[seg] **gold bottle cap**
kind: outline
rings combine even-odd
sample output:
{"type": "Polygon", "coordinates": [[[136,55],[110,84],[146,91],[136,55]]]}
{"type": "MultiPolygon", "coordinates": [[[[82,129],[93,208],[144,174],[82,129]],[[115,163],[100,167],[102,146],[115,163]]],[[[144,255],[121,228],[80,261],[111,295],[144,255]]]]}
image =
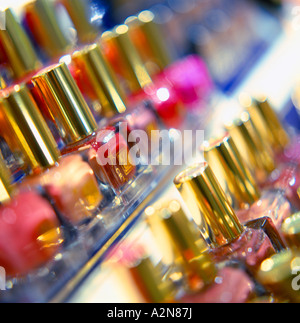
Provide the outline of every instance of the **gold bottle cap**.
{"type": "Polygon", "coordinates": [[[156,267],[150,257],[146,257],[146,258],[139,260],[135,266],[129,269],[133,276],[136,281],[138,286],[148,302],[155,303],[160,303],[170,301],[172,300],[174,291],[174,287],[171,281],[169,281],[163,278],[162,268],[159,263],[156,267]]]}
{"type": "Polygon", "coordinates": [[[207,162],[204,163],[196,164],[190,167],[181,173],[175,178],[174,183],[181,194],[185,202],[192,213],[202,216],[204,224],[206,227],[204,234],[205,239],[213,248],[227,244],[239,237],[244,232],[244,228],[239,221],[226,196],[207,162]]]}
{"type": "Polygon", "coordinates": [[[98,127],[89,107],[88,106],[80,91],[67,66],[65,63],[61,63],[48,68],[33,77],[33,83],[43,97],[48,107],[49,112],[56,123],[61,136],[64,141],[67,145],[75,143],[90,136],[96,131],[98,127]]]}
{"type": "Polygon", "coordinates": [[[8,202],[11,199],[13,190],[11,184],[11,175],[1,155],[0,158],[0,204],[8,202]]]}
{"type": "Polygon", "coordinates": [[[46,53],[50,58],[55,58],[60,56],[67,52],[72,46],[71,42],[67,39],[62,30],[59,24],[59,20],[53,2],[48,0],[33,0],[24,6],[24,10],[29,17],[32,25],[32,32],[34,36],[36,41],[39,45],[46,53]]]}
{"type": "Polygon", "coordinates": [[[262,262],[260,269],[257,275],[257,279],[277,296],[282,299],[286,299],[292,302],[300,303],[300,297],[298,281],[297,277],[300,271],[300,253],[289,250],[275,255],[268,259],[262,262]]]}
{"type": "Polygon", "coordinates": [[[68,12],[75,27],[80,43],[90,43],[94,41],[97,37],[100,31],[91,23],[92,16],[91,15],[91,8],[87,5],[87,1],[83,0],[59,0],[64,6],[68,12]]]}
{"type": "Polygon", "coordinates": [[[33,170],[41,168],[46,168],[55,165],[59,158],[59,154],[55,140],[52,135],[35,102],[33,98],[25,85],[15,86],[13,89],[0,103],[2,116],[11,130],[10,133],[13,133],[19,147],[22,151],[29,164],[33,170]]]}
{"type": "Polygon", "coordinates": [[[270,144],[276,151],[281,151],[287,147],[290,143],[290,139],[288,134],[284,128],[276,112],[271,106],[268,101],[267,97],[257,97],[253,99],[249,98],[245,100],[243,105],[247,108],[253,122],[264,140],[270,144]]]}
{"type": "Polygon", "coordinates": [[[162,35],[162,31],[159,27],[155,22],[155,16],[153,12],[149,10],[145,10],[140,13],[137,17],[133,16],[128,18],[125,22],[129,27],[134,41],[142,57],[155,63],[159,66],[160,70],[164,70],[167,66],[171,64],[172,62],[171,56],[166,45],[166,43],[162,35]],[[138,37],[140,31],[144,37],[138,37]],[[141,43],[141,39],[144,38],[144,42],[141,43]]]}
{"type": "Polygon", "coordinates": [[[103,55],[98,45],[94,44],[74,53],[72,59],[75,65],[81,72],[85,74],[92,86],[93,95],[99,100],[102,109],[101,114],[107,117],[110,117],[118,113],[122,113],[126,112],[125,97],[111,69],[103,55]]]}
{"type": "Polygon", "coordinates": [[[228,186],[229,191],[240,207],[242,207],[246,204],[251,205],[260,198],[261,194],[254,178],[250,170],[244,161],[233,140],[230,136],[226,136],[216,141],[204,144],[204,157],[210,165],[220,169],[222,176],[225,180],[228,186]]]}
{"type": "Polygon", "coordinates": [[[245,156],[245,160],[248,166],[258,178],[266,178],[270,173],[276,169],[273,152],[269,145],[264,142],[261,137],[260,134],[252,120],[248,112],[243,112],[240,118],[235,120],[231,123],[224,125],[235,143],[236,147],[239,147],[240,155],[245,156]]]}
{"type": "Polygon", "coordinates": [[[41,64],[36,54],[32,44],[26,33],[22,27],[17,20],[11,9],[7,9],[4,11],[5,15],[5,20],[6,26],[5,30],[0,30],[0,41],[2,45],[8,60],[11,68],[14,74],[15,78],[23,78],[26,74],[39,68],[41,64]]]}
{"type": "Polygon", "coordinates": [[[206,253],[208,246],[201,235],[199,229],[197,229],[196,224],[189,220],[187,216],[182,209],[180,203],[176,201],[169,202],[168,208],[161,209],[160,216],[163,220],[163,222],[169,233],[172,241],[184,260],[188,268],[198,275],[202,279],[205,284],[209,284],[213,281],[217,274],[216,267],[210,255],[206,253]]]}
{"type": "Polygon", "coordinates": [[[137,50],[133,44],[129,35],[129,28],[126,24],[115,27],[114,31],[107,32],[102,35],[102,42],[113,42],[118,49],[118,53],[120,60],[124,61],[122,68],[123,76],[129,83],[130,90],[133,92],[137,92],[147,86],[152,84],[152,80],[137,50]]]}
{"type": "Polygon", "coordinates": [[[281,227],[281,230],[288,245],[292,248],[299,248],[300,246],[300,212],[298,212],[287,218],[283,223],[281,227]]]}

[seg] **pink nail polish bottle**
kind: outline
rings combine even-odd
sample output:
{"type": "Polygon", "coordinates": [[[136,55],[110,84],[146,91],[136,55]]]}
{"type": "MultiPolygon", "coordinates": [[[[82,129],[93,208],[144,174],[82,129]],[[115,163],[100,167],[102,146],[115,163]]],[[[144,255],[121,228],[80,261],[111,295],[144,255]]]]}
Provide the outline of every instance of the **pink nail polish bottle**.
{"type": "Polygon", "coordinates": [[[211,249],[210,253],[217,263],[229,260],[236,260],[242,263],[255,275],[262,261],[275,253],[277,248],[261,228],[255,229],[242,225],[231,206],[229,201],[211,169],[207,163],[201,163],[190,167],[184,171],[175,178],[174,182],[191,212],[197,218],[203,219],[199,228],[211,249]]]}
{"type": "Polygon", "coordinates": [[[0,238],[0,264],[5,270],[8,277],[23,276],[36,269],[52,259],[59,249],[63,241],[63,238],[59,228],[60,224],[53,209],[47,201],[34,191],[20,192],[11,186],[10,179],[10,175],[2,159],[0,159],[0,238]]]}

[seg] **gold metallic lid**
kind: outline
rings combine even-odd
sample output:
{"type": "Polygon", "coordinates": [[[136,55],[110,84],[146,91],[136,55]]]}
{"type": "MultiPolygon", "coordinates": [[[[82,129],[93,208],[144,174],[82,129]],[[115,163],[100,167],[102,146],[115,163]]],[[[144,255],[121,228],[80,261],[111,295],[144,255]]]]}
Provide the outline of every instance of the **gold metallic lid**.
{"type": "Polygon", "coordinates": [[[55,6],[53,2],[48,0],[33,0],[24,6],[24,10],[32,26],[32,32],[38,45],[43,49],[50,58],[55,58],[60,56],[67,52],[72,46],[71,42],[67,39],[62,30],[59,24],[59,20],[56,13],[55,6]]]}
{"type": "Polygon", "coordinates": [[[126,112],[125,97],[116,79],[116,78],[101,51],[99,45],[93,44],[73,54],[72,59],[75,65],[81,72],[86,74],[86,76],[91,84],[95,97],[97,97],[101,105],[102,109],[101,114],[107,117],[110,117],[118,113],[122,113],[126,112]]]}
{"type": "Polygon", "coordinates": [[[11,184],[11,175],[1,155],[0,156],[0,204],[8,202],[11,198],[13,190],[11,184]]]}
{"type": "Polygon", "coordinates": [[[252,120],[248,112],[243,112],[240,118],[235,120],[231,123],[227,123],[225,126],[227,130],[232,138],[236,146],[239,150],[241,155],[245,157],[245,161],[252,172],[256,175],[259,180],[267,178],[270,173],[276,169],[275,161],[273,152],[269,145],[264,142],[260,134],[252,120]]]}
{"type": "Polygon", "coordinates": [[[143,294],[146,298],[148,302],[155,303],[160,303],[170,301],[172,300],[174,292],[174,286],[171,281],[163,278],[162,268],[161,268],[160,264],[155,265],[150,257],[146,257],[138,261],[136,265],[130,268],[131,273],[136,281],[139,288],[143,294]]]}
{"type": "Polygon", "coordinates": [[[121,60],[124,60],[123,69],[123,76],[129,83],[130,90],[133,92],[136,92],[145,87],[152,84],[152,80],[137,50],[133,44],[129,35],[129,27],[126,25],[122,25],[115,27],[114,31],[107,32],[102,35],[102,39],[103,43],[112,41],[118,49],[119,55],[121,60]]]}
{"type": "Polygon", "coordinates": [[[299,284],[299,280],[300,264],[300,255],[298,251],[296,252],[289,250],[275,255],[268,259],[262,262],[260,269],[257,275],[257,279],[277,296],[282,299],[286,299],[292,302],[299,303],[300,301],[299,284]]]}
{"type": "Polygon", "coordinates": [[[206,228],[204,235],[205,240],[214,248],[227,244],[239,237],[244,232],[244,228],[241,223],[240,223],[225,194],[207,162],[204,163],[196,164],[188,168],[177,176],[174,181],[174,183],[181,194],[186,204],[192,213],[199,214],[202,216],[206,228]]]}
{"type": "Polygon", "coordinates": [[[91,22],[92,17],[90,13],[91,8],[87,5],[87,1],[83,0],[59,0],[64,6],[67,10],[75,27],[80,43],[91,43],[97,38],[99,31],[91,22]]]}
{"type": "Polygon", "coordinates": [[[37,69],[41,66],[41,64],[36,54],[32,44],[26,33],[22,27],[17,20],[11,9],[6,9],[5,12],[6,29],[0,31],[0,41],[2,45],[8,60],[11,68],[14,74],[15,78],[21,78],[28,73],[37,69]]]}
{"type": "Polygon", "coordinates": [[[197,274],[201,278],[206,285],[212,282],[217,274],[216,267],[211,256],[207,253],[208,245],[207,245],[195,223],[189,220],[178,201],[173,201],[169,203],[168,208],[164,208],[160,210],[160,216],[163,220],[163,222],[169,233],[172,241],[184,260],[187,266],[192,272],[197,274]]]}
{"type": "Polygon", "coordinates": [[[244,207],[246,205],[252,204],[260,198],[261,194],[254,178],[250,170],[244,161],[233,140],[230,136],[226,136],[221,139],[211,142],[206,142],[204,145],[204,157],[210,165],[220,169],[223,177],[227,183],[229,191],[240,207],[244,207]]]}
{"type": "Polygon", "coordinates": [[[61,136],[65,143],[69,145],[86,138],[94,133],[98,127],[92,113],[65,63],[61,63],[50,67],[41,72],[33,78],[33,83],[43,97],[48,107],[49,112],[56,123],[61,136]]]}
{"type": "Polygon", "coordinates": [[[155,63],[159,66],[160,70],[164,70],[166,67],[172,63],[171,55],[170,54],[165,41],[162,35],[162,31],[159,27],[155,22],[155,16],[153,12],[149,10],[145,10],[140,13],[137,17],[135,16],[130,17],[124,22],[129,26],[132,36],[132,38],[142,57],[155,63]],[[140,31],[144,37],[144,42],[141,42],[142,37],[138,37],[140,34],[137,32],[140,31]]]}
{"type": "Polygon", "coordinates": [[[252,120],[262,137],[264,141],[268,142],[276,151],[281,151],[287,147],[290,143],[290,139],[288,134],[284,128],[277,114],[268,101],[267,97],[258,97],[251,99],[252,98],[244,99],[241,103],[247,108],[252,120]]]}
{"type": "Polygon", "coordinates": [[[300,212],[298,212],[287,218],[283,223],[281,227],[281,230],[288,245],[292,248],[299,248],[300,246],[300,212]]]}
{"type": "Polygon", "coordinates": [[[55,140],[52,135],[35,102],[33,98],[25,85],[15,86],[11,92],[0,102],[1,108],[0,112],[3,116],[11,130],[10,133],[13,133],[19,147],[22,151],[32,169],[45,168],[53,166],[59,160],[59,154],[55,140]]]}

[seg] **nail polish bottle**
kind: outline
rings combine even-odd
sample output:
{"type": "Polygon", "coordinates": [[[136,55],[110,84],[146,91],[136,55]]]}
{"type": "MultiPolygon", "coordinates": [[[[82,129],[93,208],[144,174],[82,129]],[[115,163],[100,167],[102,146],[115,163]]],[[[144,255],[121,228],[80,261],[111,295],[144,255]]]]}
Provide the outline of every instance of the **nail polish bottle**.
{"type": "Polygon", "coordinates": [[[134,145],[137,141],[136,134],[140,139],[139,143],[140,153],[140,165],[147,164],[150,155],[152,139],[155,137],[152,132],[164,128],[163,124],[149,101],[143,101],[135,107],[129,106],[125,95],[119,85],[110,67],[102,53],[99,45],[94,44],[87,46],[81,50],[75,52],[72,56],[71,70],[75,71],[75,79],[91,108],[100,128],[107,126],[113,126],[119,128],[121,132],[124,126],[126,127],[127,139],[129,146],[134,145]],[[136,130],[145,132],[140,136],[138,133],[131,133],[136,130]],[[147,138],[143,135],[147,133],[147,138]]]}
{"type": "Polygon", "coordinates": [[[36,269],[52,259],[59,250],[63,242],[63,236],[60,230],[60,224],[49,202],[34,191],[19,192],[10,182],[10,175],[4,163],[0,158],[0,252],[0,264],[5,270],[8,277],[23,276],[36,269]]]}
{"type": "Polygon", "coordinates": [[[292,144],[288,133],[284,128],[279,118],[266,99],[258,99],[252,100],[248,98],[244,104],[244,106],[248,109],[252,125],[254,125],[257,135],[264,148],[264,153],[268,152],[269,156],[273,158],[274,169],[272,172],[268,172],[266,177],[260,182],[260,186],[265,189],[273,188],[284,191],[285,195],[293,206],[298,210],[300,206],[297,190],[300,182],[299,156],[297,146],[297,137],[292,144]]]}
{"type": "Polygon", "coordinates": [[[41,64],[36,54],[33,46],[24,29],[19,23],[15,15],[11,9],[7,9],[4,11],[6,22],[6,29],[0,31],[0,46],[3,53],[3,57],[1,58],[4,62],[4,64],[9,71],[11,78],[9,81],[12,83],[13,81],[22,79],[26,76],[40,68],[41,64]]]}
{"type": "Polygon", "coordinates": [[[255,290],[256,282],[241,268],[235,268],[228,263],[219,264],[215,264],[211,256],[208,251],[208,247],[194,221],[189,219],[182,209],[181,205],[176,201],[172,201],[167,208],[161,209],[160,214],[169,233],[171,239],[184,259],[186,272],[189,279],[189,288],[185,290],[185,295],[181,297],[178,301],[185,303],[191,302],[194,303],[243,303],[248,301],[256,294],[255,290]]]}
{"type": "Polygon", "coordinates": [[[300,299],[299,294],[299,281],[300,261],[299,250],[288,250],[275,255],[267,259],[261,263],[260,269],[258,273],[258,278],[260,282],[270,290],[280,299],[286,302],[293,303],[299,303],[300,299]]]}
{"type": "Polygon", "coordinates": [[[23,24],[28,33],[35,45],[37,51],[42,59],[46,61],[54,60],[68,52],[76,44],[76,39],[71,34],[72,23],[69,24],[68,17],[64,16],[64,19],[59,19],[59,12],[57,11],[53,2],[46,0],[34,0],[24,5],[23,10],[24,11],[23,18],[23,24]]]}
{"type": "Polygon", "coordinates": [[[209,102],[209,98],[214,88],[213,83],[205,63],[198,55],[190,55],[175,61],[170,51],[166,46],[166,42],[162,35],[162,31],[155,22],[155,15],[150,10],[144,10],[137,17],[133,16],[129,17],[125,22],[129,27],[130,34],[132,41],[139,52],[151,76],[154,80],[159,79],[166,79],[170,81],[187,109],[190,111],[198,111],[202,108],[204,108],[204,104],[209,102]]]}
{"type": "Polygon", "coordinates": [[[77,154],[81,152],[89,162],[95,173],[101,183],[107,185],[119,196],[132,184],[138,174],[137,167],[133,164],[134,158],[131,154],[127,141],[118,130],[115,126],[99,128],[90,110],[68,68],[64,62],[50,67],[33,77],[33,85],[39,91],[45,102],[50,114],[58,129],[65,146],[61,151],[62,155],[77,154]]]}
{"type": "Polygon", "coordinates": [[[244,162],[242,157],[238,149],[233,140],[230,136],[226,135],[224,137],[211,143],[207,143],[204,149],[204,157],[214,170],[216,177],[225,183],[232,199],[232,205],[236,212],[236,214],[242,224],[250,226],[261,227],[265,232],[268,237],[272,240],[274,245],[278,245],[277,251],[281,250],[285,247],[283,234],[281,228],[283,221],[290,216],[292,207],[281,191],[275,190],[261,191],[258,186],[250,170],[244,162]]]}
{"type": "Polygon", "coordinates": [[[289,134],[287,132],[284,128],[281,122],[279,117],[275,111],[271,106],[267,98],[262,96],[261,97],[251,98],[247,97],[242,101],[242,105],[247,109],[255,126],[258,130],[264,140],[271,145],[276,154],[280,153],[286,149],[289,146],[290,142],[289,134]]]}
{"type": "Polygon", "coordinates": [[[150,138],[151,130],[159,130],[159,121],[154,111],[147,102],[141,102],[141,104],[135,107],[129,106],[126,101],[126,97],[119,85],[116,78],[109,65],[102,53],[99,45],[93,44],[75,52],[72,56],[72,62],[73,70],[77,71],[75,74],[75,78],[79,87],[89,100],[95,103],[89,105],[95,107],[93,110],[97,121],[101,122],[101,117],[105,117],[109,119],[108,124],[113,125],[119,122],[126,122],[131,130],[144,130],[150,138]]]}
{"type": "Polygon", "coordinates": [[[270,147],[262,138],[260,133],[253,122],[252,118],[248,112],[243,112],[240,117],[236,119],[229,123],[225,124],[225,128],[228,132],[232,138],[236,146],[239,147],[239,151],[248,167],[254,175],[256,179],[259,186],[266,182],[266,181],[274,170],[276,170],[277,165],[276,165],[274,153],[270,147]]]}
{"type": "Polygon", "coordinates": [[[103,33],[101,40],[102,47],[107,58],[115,72],[118,76],[123,87],[128,95],[130,106],[137,106],[141,101],[150,100],[155,110],[167,128],[177,128],[181,126],[185,120],[186,111],[176,91],[171,82],[166,79],[152,80],[137,50],[130,39],[129,33],[129,29],[127,25],[116,26],[114,30],[103,33]]]}
{"type": "Polygon", "coordinates": [[[9,130],[7,136],[13,136],[17,143],[19,148],[23,155],[24,162],[27,167],[26,171],[28,175],[20,184],[24,189],[39,186],[43,186],[56,203],[57,206],[66,219],[75,225],[79,225],[80,223],[97,215],[99,205],[103,198],[98,186],[94,173],[88,164],[78,155],[69,156],[61,158],[55,141],[40,112],[33,98],[25,85],[15,86],[6,97],[1,100],[1,112],[9,130]]]}
{"type": "Polygon", "coordinates": [[[201,163],[190,167],[177,176],[174,181],[175,184],[194,217],[202,219],[199,228],[204,238],[210,246],[210,252],[216,262],[219,263],[223,261],[234,260],[241,262],[255,275],[262,261],[275,253],[277,246],[273,244],[263,230],[250,228],[241,224],[230,204],[230,203],[212,171],[207,163],[201,163]]]}
{"type": "Polygon", "coordinates": [[[162,269],[159,265],[155,265],[152,260],[150,256],[140,259],[133,265],[129,269],[130,272],[137,286],[141,292],[144,298],[147,303],[173,303],[176,290],[174,285],[171,280],[167,280],[163,279],[163,274],[162,269]]]}

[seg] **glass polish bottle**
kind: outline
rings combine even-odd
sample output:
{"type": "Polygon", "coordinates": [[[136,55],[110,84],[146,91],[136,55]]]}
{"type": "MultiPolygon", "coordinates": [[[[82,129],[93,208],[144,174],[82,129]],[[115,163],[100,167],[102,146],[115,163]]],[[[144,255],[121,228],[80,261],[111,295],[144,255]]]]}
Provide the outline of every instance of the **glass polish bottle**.
{"type": "Polygon", "coordinates": [[[64,240],[60,227],[60,223],[55,212],[49,202],[33,190],[27,191],[21,191],[16,187],[11,184],[11,175],[5,165],[4,161],[0,157],[0,266],[4,267],[8,277],[23,276],[49,262],[60,249],[64,240]]]}
{"type": "Polygon", "coordinates": [[[204,149],[204,158],[212,167],[220,183],[227,183],[225,188],[223,184],[223,189],[228,191],[237,216],[242,223],[254,227],[263,229],[274,245],[278,245],[277,251],[282,250],[285,246],[283,234],[281,228],[284,220],[291,215],[291,205],[282,192],[277,190],[273,190],[261,191],[258,186],[255,179],[250,170],[245,163],[236,145],[231,137],[225,135],[224,137],[211,143],[207,142],[204,149]]]}
{"type": "Polygon", "coordinates": [[[193,217],[203,220],[199,225],[199,229],[210,248],[210,252],[214,259],[218,263],[223,261],[234,260],[243,263],[254,276],[263,260],[276,253],[277,245],[273,245],[272,242],[261,228],[257,229],[250,228],[241,224],[230,204],[230,202],[216,178],[209,165],[205,162],[191,166],[177,176],[174,181],[177,188],[181,194],[193,217]]]}
{"type": "Polygon", "coordinates": [[[60,149],[63,156],[74,154],[82,154],[89,162],[100,182],[100,184],[107,193],[111,197],[109,190],[113,190],[115,194],[119,197],[124,194],[126,190],[130,188],[136,178],[139,174],[139,170],[134,163],[134,158],[131,153],[127,141],[119,131],[118,127],[114,126],[110,126],[99,128],[91,112],[67,66],[64,62],[50,67],[33,77],[33,85],[40,94],[44,101],[53,120],[57,126],[61,137],[64,143],[64,148],[60,149]]]}
{"type": "MultiPolygon", "coordinates": [[[[200,233],[195,222],[187,217],[178,201],[171,201],[166,208],[161,209],[159,213],[168,232],[171,240],[182,257],[189,282],[188,286],[183,286],[186,293],[176,300],[183,303],[244,303],[253,298],[256,294],[255,290],[257,283],[241,268],[235,267],[231,267],[230,263],[215,264],[211,256],[208,252],[208,247],[200,233]]],[[[267,291],[264,292],[267,296],[267,291]]]]}
{"type": "Polygon", "coordinates": [[[66,218],[70,222],[76,225],[97,215],[98,209],[103,197],[99,189],[97,181],[93,171],[89,165],[78,155],[61,157],[55,141],[40,112],[34,99],[25,85],[13,87],[6,97],[1,100],[1,112],[9,131],[6,136],[13,136],[23,156],[24,162],[27,167],[27,172],[28,176],[22,180],[20,184],[24,189],[38,186],[42,186],[53,199],[61,212],[66,218]]]}
{"type": "Polygon", "coordinates": [[[109,119],[109,123],[112,124],[117,120],[126,120],[132,130],[144,130],[149,136],[152,130],[159,130],[159,121],[155,113],[147,102],[143,102],[138,106],[133,107],[128,105],[126,100],[126,96],[119,85],[115,76],[104,56],[98,44],[93,44],[72,54],[71,70],[75,71],[75,78],[79,87],[82,91],[87,96],[89,101],[95,101],[96,103],[91,105],[99,107],[94,109],[96,117],[100,122],[101,118],[105,117],[109,119]]]}
{"type": "Polygon", "coordinates": [[[14,81],[18,81],[29,75],[41,67],[41,63],[29,38],[12,10],[8,8],[2,12],[5,16],[6,26],[5,30],[1,30],[0,35],[0,47],[1,67],[6,70],[7,80],[8,85],[11,85],[14,81]]]}
{"type": "Polygon", "coordinates": [[[119,85],[98,44],[94,44],[85,47],[84,49],[77,51],[72,55],[72,61],[70,65],[78,85],[85,97],[88,97],[89,106],[91,106],[99,126],[103,127],[106,125],[119,127],[121,132],[124,126],[127,132],[128,143],[131,147],[137,139],[132,131],[144,131],[140,141],[139,141],[144,161],[141,159],[141,164],[146,164],[151,147],[153,132],[163,128],[163,125],[152,106],[150,102],[142,102],[137,106],[129,106],[127,102],[126,97],[119,85]],[[146,134],[147,138],[143,135],[146,134]]]}
{"type": "Polygon", "coordinates": [[[103,49],[106,57],[119,79],[128,97],[129,106],[136,106],[142,101],[151,101],[156,112],[167,128],[177,128],[181,126],[185,120],[186,110],[171,82],[166,79],[161,79],[156,81],[151,78],[137,50],[130,39],[129,33],[129,29],[127,25],[116,26],[113,31],[108,31],[102,34],[101,43],[103,49]]]}

